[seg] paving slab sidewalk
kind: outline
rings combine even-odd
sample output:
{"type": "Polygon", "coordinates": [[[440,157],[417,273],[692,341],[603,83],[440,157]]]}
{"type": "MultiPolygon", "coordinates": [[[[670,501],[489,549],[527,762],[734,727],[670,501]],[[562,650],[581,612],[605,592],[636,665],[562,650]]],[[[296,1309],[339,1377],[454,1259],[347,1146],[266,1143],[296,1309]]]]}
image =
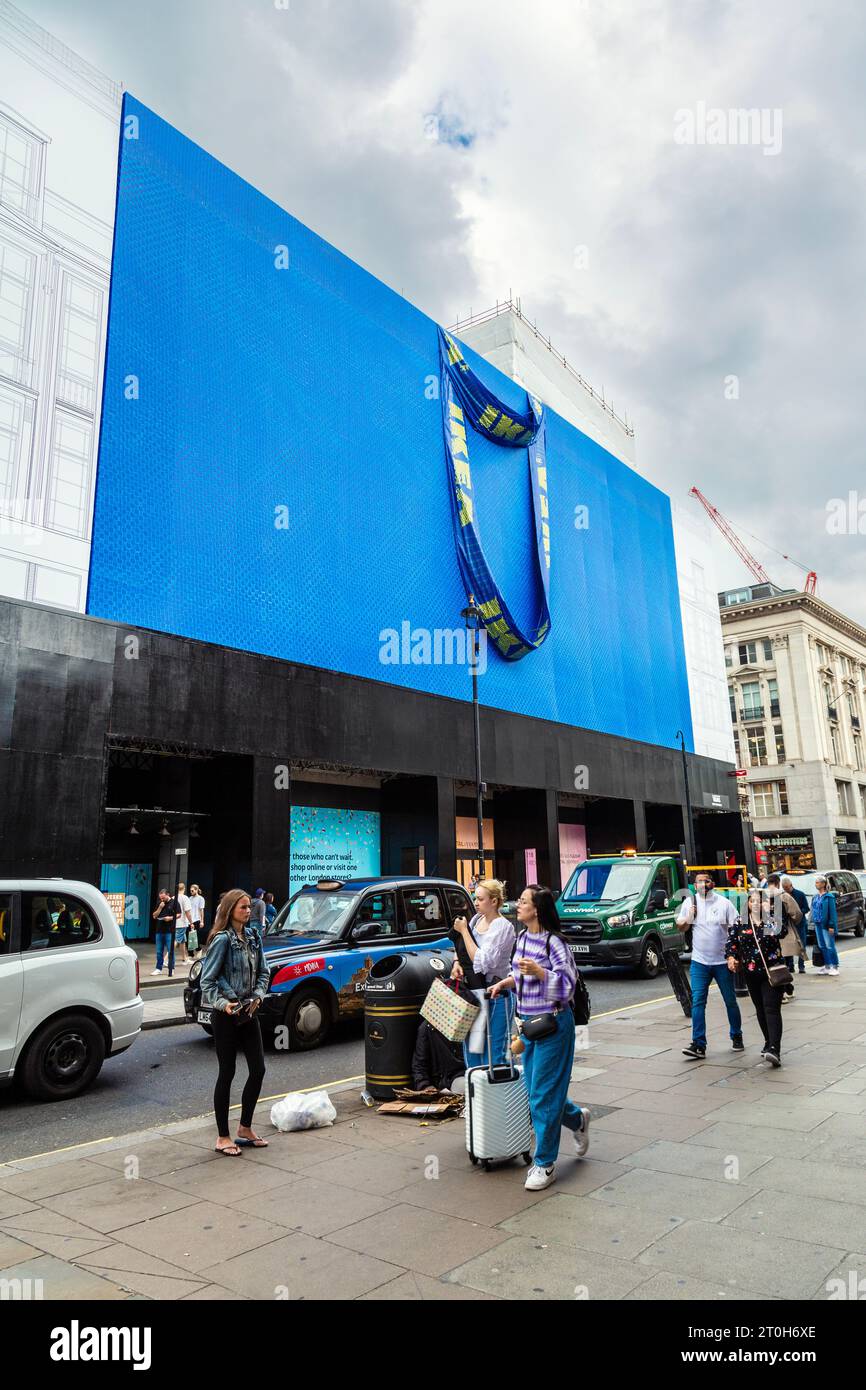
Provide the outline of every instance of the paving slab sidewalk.
{"type": "Polygon", "coordinates": [[[380,1116],[363,1106],[357,1085],[331,1092],[338,1118],[331,1128],[287,1136],[273,1132],[266,1104],[256,1121],[270,1146],[231,1160],[213,1153],[214,1126],[198,1119],[0,1166],[0,1280],[41,1279],[45,1299],[303,1299],[399,1301],[521,1299],[823,1299],[852,1270],[866,1274],[866,1167],[866,947],[845,952],[839,977],[798,976],[796,998],[784,1007],[783,1069],[771,1070],[759,1061],[760,1038],[749,999],[742,1000],[746,1053],[731,1051],[724,1012],[715,990],[708,1011],[710,1047],[704,1064],[681,1057],[691,1031],[675,1001],[627,1008],[590,1024],[588,1046],[576,1056],[571,1094],[595,1107],[590,1157],[578,1163],[563,1146],[556,1184],[542,1193],[526,1193],[520,1163],[484,1173],[468,1164],[461,1121],[439,1126],[380,1116]]]}

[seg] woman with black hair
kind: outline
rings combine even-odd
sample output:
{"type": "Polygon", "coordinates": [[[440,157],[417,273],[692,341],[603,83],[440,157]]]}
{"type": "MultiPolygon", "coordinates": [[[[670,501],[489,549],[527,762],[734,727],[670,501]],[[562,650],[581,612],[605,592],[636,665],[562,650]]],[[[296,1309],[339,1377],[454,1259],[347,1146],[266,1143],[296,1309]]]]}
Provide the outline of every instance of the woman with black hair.
{"type": "Polygon", "coordinates": [[[567,1098],[575,1049],[575,1025],[571,1005],[577,973],[571,953],[563,938],[552,892],[538,885],[529,885],[518,900],[517,915],[520,928],[509,975],[490,990],[494,997],[508,988],[516,991],[519,1038],[514,1041],[512,1051],[521,1053],[536,1143],[534,1159],[524,1186],[531,1191],[541,1190],[555,1181],[555,1169],[563,1126],[572,1132],[577,1156],[582,1158],[589,1148],[590,1111],[567,1098]]]}

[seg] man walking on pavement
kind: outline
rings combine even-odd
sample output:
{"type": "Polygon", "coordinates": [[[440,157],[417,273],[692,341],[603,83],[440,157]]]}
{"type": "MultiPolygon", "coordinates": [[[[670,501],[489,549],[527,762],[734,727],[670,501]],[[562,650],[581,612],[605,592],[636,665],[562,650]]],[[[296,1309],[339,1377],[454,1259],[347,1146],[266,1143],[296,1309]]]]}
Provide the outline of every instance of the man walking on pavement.
{"type": "MultiPolygon", "coordinates": [[[[784,884],[790,884],[790,878],[783,882],[778,872],[769,874],[766,891],[770,898],[770,911],[773,918],[779,922],[784,944],[789,949],[792,942],[800,939],[798,929],[802,920],[802,910],[784,884]]],[[[793,980],[784,987],[781,1002],[786,1004],[794,995],[793,980]]],[[[790,954],[783,957],[783,964],[794,974],[794,955],[790,954]]]]}
{"type": "MultiPolygon", "coordinates": [[[[807,896],[802,890],[795,888],[790,878],[784,877],[781,882],[782,889],[794,899],[802,914],[802,919],[796,927],[804,950],[798,957],[798,972],[802,975],[806,973],[805,959],[808,942],[808,922],[809,904],[807,896]]],[[[793,969],[793,965],[788,967],[793,969]]]]}
{"type": "Polygon", "coordinates": [[[716,981],[726,1006],[733,1050],[744,1050],[741,1015],[736,999],[734,977],[727,967],[725,951],[728,927],[737,920],[736,908],[728,898],[716,892],[711,874],[699,873],[695,880],[695,894],[684,901],[677,918],[678,926],[692,926],[692,954],[690,976],[692,995],[692,1041],[682,1054],[691,1059],[703,1059],[706,1055],[706,1003],[711,981],[716,981]]]}

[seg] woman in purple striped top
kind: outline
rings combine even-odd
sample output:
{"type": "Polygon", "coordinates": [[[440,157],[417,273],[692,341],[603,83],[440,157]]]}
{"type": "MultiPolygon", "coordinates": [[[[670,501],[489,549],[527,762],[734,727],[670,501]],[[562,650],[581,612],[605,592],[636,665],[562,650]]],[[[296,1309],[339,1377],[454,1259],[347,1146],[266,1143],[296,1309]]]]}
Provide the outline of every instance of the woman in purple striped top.
{"type": "Polygon", "coordinates": [[[577,975],[571,952],[563,939],[552,892],[538,885],[529,885],[520,897],[517,907],[519,930],[510,974],[491,989],[492,997],[507,989],[516,990],[518,1021],[545,1013],[554,1014],[555,1030],[543,1038],[532,1039],[521,1035],[523,1067],[536,1141],[534,1160],[524,1184],[528,1190],[541,1190],[553,1182],[563,1126],[572,1132],[577,1156],[584,1157],[589,1146],[590,1111],[567,1098],[575,1050],[575,1027],[571,1004],[577,975]]]}

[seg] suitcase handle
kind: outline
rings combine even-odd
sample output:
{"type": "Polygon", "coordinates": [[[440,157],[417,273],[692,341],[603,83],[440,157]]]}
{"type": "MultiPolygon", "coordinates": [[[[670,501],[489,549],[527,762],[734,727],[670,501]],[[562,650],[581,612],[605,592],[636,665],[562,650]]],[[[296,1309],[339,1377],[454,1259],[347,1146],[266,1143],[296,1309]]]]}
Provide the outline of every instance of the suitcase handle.
{"type": "MultiPolygon", "coordinates": [[[[494,1067],[492,1060],[492,1034],[490,1018],[490,997],[489,990],[484,990],[484,999],[487,1011],[485,1020],[487,1036],[488,1066],[488,1077],[491,1084],[506,1081],[512,1081],[517,1077],[518,1072],[509,1046],[508,1053],[508,1065],[494,1067]],[[508,1074],[496,1076],[496,1072],[505,1072],[508,1074]]],[[[506,1015],[506,1033],[509,1037],[514,1015],[513,1009],[509,1014],[511,1003],[511,990],[504,992],[506,1015]]]]}

